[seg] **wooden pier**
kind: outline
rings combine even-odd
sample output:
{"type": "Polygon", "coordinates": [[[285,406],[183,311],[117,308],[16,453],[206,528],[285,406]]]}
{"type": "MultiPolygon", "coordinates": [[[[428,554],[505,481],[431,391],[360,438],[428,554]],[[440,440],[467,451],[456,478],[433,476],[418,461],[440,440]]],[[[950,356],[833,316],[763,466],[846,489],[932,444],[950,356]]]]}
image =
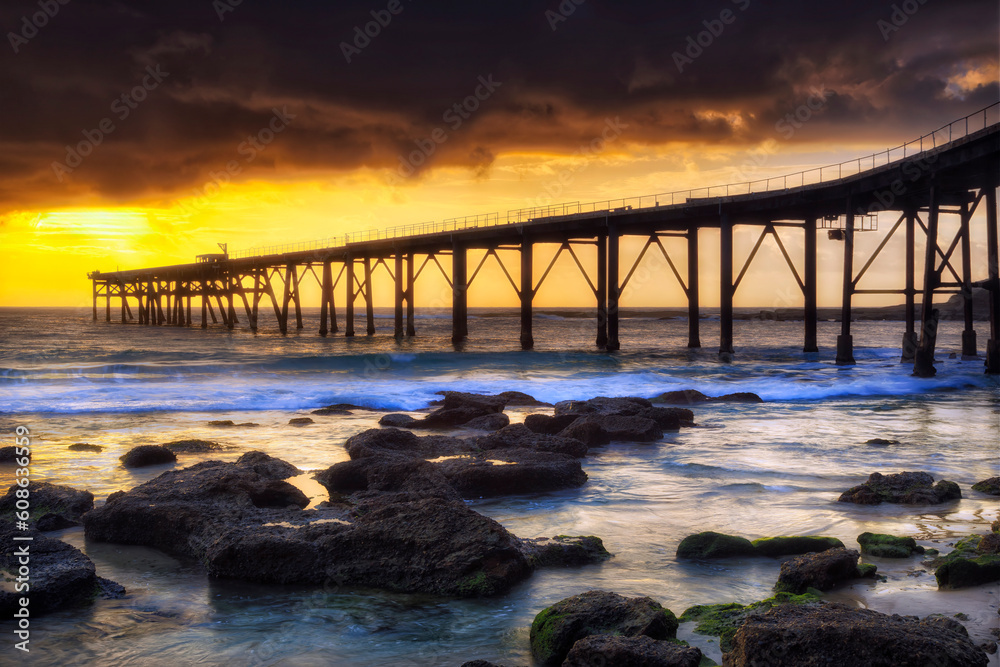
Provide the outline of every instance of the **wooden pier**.
{"type": "Polygon", "coordinates": [[[647,252],[661,252],[687,298],[690,348],[700,348],[699,236],[704,229],[720,234],[721,304],[719,354],[733,355],[733,299],[764,241],[773,238],[800,288],[805,309],[804,352],[817,352],[817,283],[821,269],[817,262],[817,233],[844,243],[844,266],[830,267],[842,279],[842,330],[837,343],[837,364],[853,365],[852,296],[893,293],[905,298],[906,312],[901,358],[920,376],[934,375],[933,358],[937,324],[935,296],[958,293],[965,297],[963,356],[977,356],[971,291],[975,285],[991,291],[990,336],[986,346],[987,372],[1000,373],[1000,277],[998,273],[997,189],[1000,184],[1000,105],[996,104],[902,146],[860,159],[779,178],[644,197],[509,211],[505,219],[495,214],[351,235],[347,239],[258,252],[202,256],[193,264],[89,274],[93,284],[93,317],[97,321],[99,300],[104,300],[106,321],[112,321],[112,300],[117,301],[122,324],[193,326],[192,306],[199,305],[201,328],[220,323],[231,329],[240,324],[238,310],[254,332],[263,300],[270,304],[281,332],[303,327],[300,287],[304,281],[315,280],[320,288],[321,336],[340,333],[335,292],[343,293],[344,336],[355,336],[355,306],[363,302],[368,335],[375,334],[372,276],[381,266],[394,280],[394,332],[397,339],[414,335],[414,286],[425,269],[441,271],[452,290],[452,338],[457,344],[468,337],[468,289],[492,256],[521,301],[521,347],[529,350],[534,344],[532,325],[533,299],[562,253],[570,254],[592,290],[597,309],[595,344],[609,351],[619,350],[619,300],[647,252]],[[906,238],[904,289],[863,289],[858,285],[890,239],[901,229],[906,238]],[[971,250],[973,215],[984,206],[989,261],[982,278],[972,275],[971,250]],[[761,230],[758,241],[738,272],[734,272],[733,233],[736,226],[752,226],[761,230]],[[855,274],[855,235],[863,232],[885,234],[876,250],[855,274]],[[662,240],[673,236],[686,239],[687,273],[682,276],[662,240]],[[799,273],[781,238],[798,232],[804,235],[803,275],[799,273]],[[642,251],[631,264],[621,262],[620,242],[626,236],[646,239],[642,251]],[[533,276],[533,253],[537,245],[558,248],[541,277],[533,276]],[[915,285],[917,233],[926,237],[922,285],[915,285]],[[949,241],[939,234],[941,216],[957,216],[959,233],[949,241]],[[518,280],[504,263],[499,250],[519,252],[518,280]],[[888,232],[877,229],[876,212],[899,214],[888,232]],[[583,253],[596,253],[596,275],[590,276],[580,258],[583,253]],[[468,262],[470,250],[486,252],[470,275],[468,262]],[[921,295],[918,320],[916,295],[921,295]]]}

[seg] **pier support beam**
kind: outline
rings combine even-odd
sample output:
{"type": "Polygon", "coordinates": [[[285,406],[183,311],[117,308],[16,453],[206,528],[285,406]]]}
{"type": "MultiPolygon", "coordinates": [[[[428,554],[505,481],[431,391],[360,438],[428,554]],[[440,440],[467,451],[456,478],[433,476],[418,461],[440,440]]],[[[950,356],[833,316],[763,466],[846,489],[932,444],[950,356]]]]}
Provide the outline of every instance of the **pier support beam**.
{"type": "Polygon", "coordinates": [[[106,322],[111,322],[111,303],[110,284],[105,282],[106,317],[106,322]]]}
{"type": "Polygon", "coordinates": [[[817,332],[817,251],[816,218],[811,217],[805,220],[804,231],[804,341],[803,353],[818,353],[817,332]]]}
{"type": "Polygon", "coordinates": [[[533,298],[534,294],[533,277],[533,244],[526,238],[522,237],[520,252],[521,266],[521,272],[520,303],[521,307],[520,316],[520,341],[522,350],[528,350],[533,348],[533,298]]]}
{"type": "Polygon", "coordinates": [[[936,268],[936,255],[938,247],[939,205],[940,192],[938,185],[931,185],[930,202],[928,217],[927,238],[924,267],[924,284],[921,308],[921,327],[919,344],[915,357],[913,374],[918,377],[933,377],[937,372],[933,364],[935,350],[938,319],[938,311],[933,307],[934,292],[941,280],[936,268]]]}
{"type": "Polygon", "coordinates": [[[394,281],[395,285],[394,306],[394,335],[397,340],[401,340],[404,336],[403,321],[403,304],[405,293],[403,279],[403,254],[398,250],[395,255],[395,262],[394,281]]]}
{"type": "Polygon", "coordinates": [[[364,273],[365,279],[364,288],[364,295],[366,307],[366,315],[367,323],[366,332],[369,337],[375,334],[375,328],[373,306],[373,294],[372,281],[371,258],[367,256],[364,259],[364,273]]]}
{"type": "Polygon", "coordinates": [[[619,265],[620,259],[620,239],[617,228],[610,226],[607,233],[608,249],[607,263],[608,299],[607,317],[608,339],[606,346],[606,351],[616,351],[620,349],[619,331],[620,289],[619,265]]]}
{"type": "Polygon", "coordinates": [[[906,330],[903,336],[902,346],[901,363],[913,363],[918,343],[918,339],[915,328],[915,235],[916,211],[912,209],[905,211],[906,236],[905,241],[905,310],[906,330]]]}
{"type": "Polygon", "coordinates": [[[998,218],[996,189],[991,186],[987,188],[985,195],[986,202],[988,270],[988,277],[987,286],[989,290],[990,308],[990,339],[987,344],[986,367],[986,374],[1000,374],[1000,249],[998,249],[998,218]]]}
{"type": "Polygon", "coordinates": [[[597,325],[598,329],[596,343],[598,348],[606,348],[608,341],[608,302],[607,239],[607,233],[599,233],[597,237],[597,325]]]}
{"type": "Polygon", "coordinates": [[[728,213],[723,213],[720,220],[720,345],[719,352],[720,358],[729,359],[734,352],[733,341],[733,299],[734,295],[733,280],[733,225],[728,213]]]}
{"type": "Polygon", "coordinates": [[[354,310],[356,291],[355,292],[356,282],[353,259],[349,256],[345,259],[346,279],[345,327],[345,337],[351,338],[355,336],[354,310]]]}
{"type": "Polygon", "coordinates": [[[279,320],[279,329],[282,334],[287,334],[288,328],[288,318],[289,304],[291,300],[293,287],[293,275],[294,267],[290,264],[286,266],[282,304],[279,320]]]}
{"type": "Polygon", "coordinates": [[[207,322],[207,314],[209,302],[208,289],[206,281],[201,281],[201,328],[206,329],[208,325],[207,322]]]}
{"type": "Polygon", "coordinates": [[[97,281],[92,279],[93,313],[93,320],[95,323],[98,319],[97,312],[97,293],[98,295],[97,281]]]}
{"type": "Polygon", "coordinates": [[[688,232],[687,238],[688,244],[688,301],[689,337],[688,348],[696,349],[701,348],[700,335],[700,308],[699,275],[699,248],[698,241],[699,229],[697,225],[692,225],[688,232]]]}
{"type": "Polygon", "coordinates": [[[127,303],[126,289],[124,284],[120,284],[119,287],[121,299],[121,323],[125,324],[127,321],[126,317],[127,303]]]}
{"type": "Polygon", "coordinates": [[[323,272],[321,293],[321,320],[319,334],[324,337],[328,335],[328,317],[333,295],[332,278],[332,269],[330,261],[325,261],[323,265],[323,272]]]}
{"type": "Polygon", "coordinates": [[[837,339],[837,351],[835,364],[840,365],[855,365],[856,362],[853,355],[853,338],[851,332],[852,306],[852,297],[854,289],[853,276],[854,242],[854,213],[850,199],[848,198],[844,234],[844,258],[841,320],[842,330],[837,339]]]}
{"type": "Polygon", "coordinates": [[[963,268],[962,293],[964,300],[964,328],[962,336],[962,358],[966,360],[976,359],[977,355],[977,348],[976,333],[974,329],[973,297],[972,290],[971,243],[970,230],[971,214],[968,203],[963,203],[961,213],[961,244],[963,268]]]}
{"type": "Polygon", "coordinates": [[[414,318],[415,306],[414,300],[415,290],[414,265],[414,255],[411,251],[407,256],[407,278],[406,282],[407,286],[406,295],[406,335],[413,338],[416,335],[414,318]]]}
{"type": "Polygon", "coordinates": [[[460,343],[468,337],[467,319],[468,297],[467,262],[467,251],[465,247],[456,241],[453,245],[453,271],[452,275],[453,287],[453,328],[452,343],[460,343]]]}

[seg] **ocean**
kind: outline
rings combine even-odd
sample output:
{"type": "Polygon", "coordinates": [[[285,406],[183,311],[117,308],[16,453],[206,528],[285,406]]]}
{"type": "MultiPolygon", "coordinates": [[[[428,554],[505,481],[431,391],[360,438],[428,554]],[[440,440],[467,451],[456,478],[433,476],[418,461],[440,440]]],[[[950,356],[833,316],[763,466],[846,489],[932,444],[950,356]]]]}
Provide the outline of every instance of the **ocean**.
{"type": "MultiPolygon", "coordinates": [[[[697,424],[650,444],[613,444],[592,450],[582,464],[590,479],[581,489],[468,502],[519,536],[598,535],[615,558],[600,565],[538,571],[503,597],[459,600],[361,590],[266,586],[209,579],[200,566],[150,549],[89,542],[78,527],[54,534],[88,553],[101,575],[124,585],[130,596],[37,618],[28,665],[459,665],[476,657],[510,665],[531,665],[527,630],[536,612],[565,597],[593,589],[651,596],[679,615],[688,606],[732,601],[746,603],[769,597],[780,565],[766,557],[690,564],[674,558],[677,543],[688,534],[708,530],[757,537],[794,534],[831,534],[857,549],[856,536],[867,531],[913,536],[924,546],[945,550],[960,537],[985,530],[1000,513],[996,499],[969,490],[976,481],[1000,474],[1000,381],[983,374],[983,360],[961,360],[961,323],[941,322],[936,378],[918,380],[899,359],[902,322],[855,322],[856,367],[836,367],[833,362],[839,323],[819,323],[819,353],[802,353],[802,322],[736,321],[734,360],[718,360],[718,320],[711,313],[702,322],[702,350],[687,350],[687,320],[637,316],[622,319],[621,353],[597,351],[595,321],[550,311],[534,320],[535,350],[520,351],[518,314],[512,309],[471,309],[469,340],[458,348],[451,344],[449,311],[419,309],[416,339],[395,342],[390,309],[377,309],[375,337],[318,336],[318,311],[306,310],[304,330],[283,336],[262,316],[261,331],[138,326],[92,321],[90,309],[0,309],[0,427],[11,445],[15,426],[27,426],[34,438],[33,478],[90,490],[100,504],[110,493],[144,483],[170,467],[125,470],[117,458],[134,446],[198,437],[234,447],[222,453],[180,456],[179,467],[211,458],[231,460],[257,448],[313,473],[348,458],[342,445],[349,436],[376,425],[383,412],[424,410],[445,390],[491,393],[516,389],[546,402],[599,396],[652,396],[680,388],[711,394],[757,392],[764,404],[693,404],[697,424]],[[923,471],[960,483],[964,499],[940,506],[859,506],[835,502],[840,493],[875,472],[923,471]],[[313,416],[310,411],[335,402],[374,408],[347,416],[313,416]],[[209,420],[259,423],[255,428],[219,429],[209,420]],[[69,451],[67,445],[84,442],[104,446],[101,453],[69,451]],[[317,423],[300,429],[287,424],[291,418],[311,415],[317,423]],[[888,447],[864,444],[873,437],[900,441],[888,447]]],[[[872,558],[887,581],[859,583],[829,594],[830,598],[890,613],[968,615],[966,625],[976,641],[986,641],[998,618],[998,587],[938,592],[932,572],[917,557],[900,561],[872,558]]],[[[717,640],[683,624],[678,634],[721,663],[717,640]]],[[[324,491],[306,476],[293,480],[318,502],[324,491]]],[[[544,408],[508,408],[513,423],[544,408]]],[[[0,484],[13,483],[13,467],[0,465],[0,484]]],[[[977,323],[981,351],[990,332],[977,323]]]]}

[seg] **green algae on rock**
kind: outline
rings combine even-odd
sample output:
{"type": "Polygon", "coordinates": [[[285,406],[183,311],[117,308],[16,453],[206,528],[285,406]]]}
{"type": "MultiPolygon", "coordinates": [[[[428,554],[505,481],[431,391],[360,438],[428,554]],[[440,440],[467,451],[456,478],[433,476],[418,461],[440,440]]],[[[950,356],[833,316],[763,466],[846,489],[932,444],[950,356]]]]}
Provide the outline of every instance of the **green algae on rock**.
{"type": "Polygon", "coordinates": [[[823,536],[779,536],[754,540],[752,544],[759,555],[777,557],[788,555],[799,555],[812,552],[820,552],[835,548],[841,548],[845,546],[838,538],[823,536]]]}
{"type": "Polygon", "coordinates": [[[731,603],[693,606],[684,611],[678,620],[682,623],[692,621],[697,623],[693,632],[698,634],[716,636],[720,638],[720,648],[725,652],[731,650],[733,637],[739,627],[749,615],[762,613],[777,605],[786,604],[802,604],[819,602],[821,598],[821,592],[815,589],[807,589],[805,593],[797,595],[784,592],[777,593],[772,597],[746,605],[731,603]]]}
{"type": "Polygon", "coordinates": [[[886,558],[906,558],[915,553],[920,554],[924,553],[924,548],[916,544],[915,540],[910,537],[898,537],[890,535],[866,532],[858,536],[857,540],[861,548],[861,553],[867,555],[886,558]]]}
{"type": "Polygon", "coordinates": [[[708,531],[685,537],[678,546],[676,554],[678,558],[702,559],[719,558],[738,556],[751,556],[756,555],[756,549],[750,541],[744,538],[708,531]]]}

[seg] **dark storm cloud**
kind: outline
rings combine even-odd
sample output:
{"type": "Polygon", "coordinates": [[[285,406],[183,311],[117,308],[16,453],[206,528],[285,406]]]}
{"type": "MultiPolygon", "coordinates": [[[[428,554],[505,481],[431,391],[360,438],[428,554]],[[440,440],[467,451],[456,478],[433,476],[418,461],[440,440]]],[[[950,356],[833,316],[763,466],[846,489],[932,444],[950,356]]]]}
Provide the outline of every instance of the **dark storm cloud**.
{"type": "Polygon", "coordinates": [[[715,3],[611,3],[592,0],[425,2],[418,0],[282,4],[260,0],[180,0],[168,3],[17,0],[0,8],[4,44],[0,44],[0,142],[0,205],[3,209],[95,198],[179,197],[221,177],[289,179],[314,172],[400,166],[400,156],[432,151],[416,168],[460,165],[481,174],[503,152],[540,150],[571,153],[599,135],[609,117],[629,123],[624,142],[653,145],[679,141],[740,145],[776,137],[775,124],[820,89],[827,93],[824,109],[794,140],[820,142],[888,132],[900,140],[997,100],[998,7],[995,1],[912,1],[895,3],[720,0],[715,3]],[[486,98],[475,99],[481,78],[493,75],[499,86],[486,98]],[[357,37],[357,31],[378,18],[384,23],[376,37],[357,37]],[[288,126],[273,132],[274,114],[286,114],[288,126]],[[83,143],[79,164],[66,150],[83,143]],[[453,109],[468,98],[478,110],[453,109]],[[444,142],[433,140],[435,129],[444,131],[444,142]]]}

